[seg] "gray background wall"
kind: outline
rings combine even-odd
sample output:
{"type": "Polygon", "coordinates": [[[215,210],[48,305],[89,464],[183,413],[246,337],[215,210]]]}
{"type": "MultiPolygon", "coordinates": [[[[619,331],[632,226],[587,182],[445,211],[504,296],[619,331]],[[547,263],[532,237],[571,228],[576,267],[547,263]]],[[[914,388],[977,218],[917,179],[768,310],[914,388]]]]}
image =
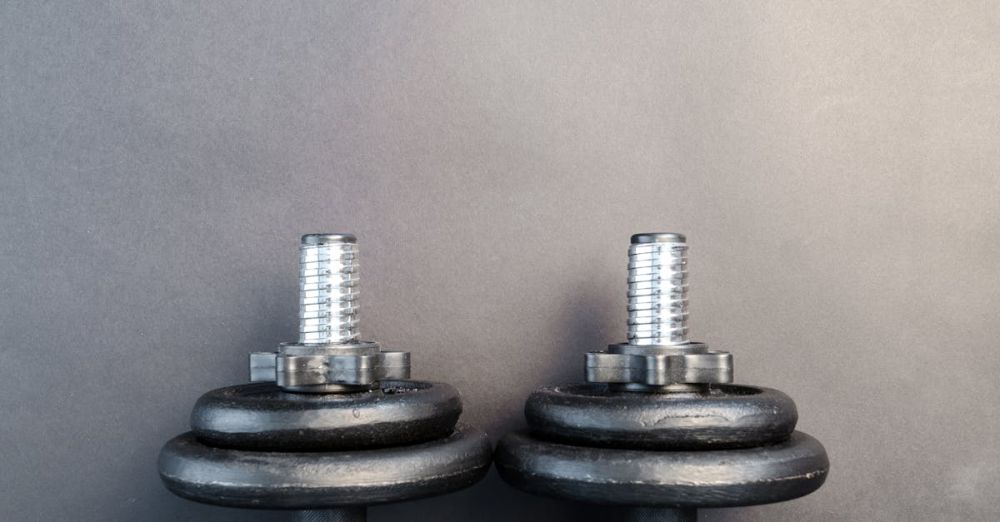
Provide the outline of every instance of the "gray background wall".
{"type": "MultiPolygon", "coordinates": [[[[464,392],[467,419],[497,436],[522,425],[521,402],[536,386],[581,379],[582,353],[624,339],[626,247],[632,232],[667,229],[689,233],[693,336],[736,354],[737,381],[777,387],[797,399],[801,428],[823,440],[834,464],[827,485],[813,496],[779,505],[705,512],[705,520],[994,520],[1000,517],[999,321],[1000,6],[990,2],[564,3],[213,2],[202,4],[112,2],[76,3],[4,2],[0,7],[0,518],[6,520],[284,520],[281,513],[249,513],[197,505],[170,496],[157,479],[154,462],[161,443],[185,429],[188,412],[201,392],[245,380],[245,354],[295,337],[297,237],[307,231],[354,231],[362,239],[363,332],[389,346],[413,351],[416,377],[451,382],[464,392]]],[[[485,482],[455,495],[372,510],[372,520],[596,520],[601,511],[513,492],[492,474],[485,482]]]]}

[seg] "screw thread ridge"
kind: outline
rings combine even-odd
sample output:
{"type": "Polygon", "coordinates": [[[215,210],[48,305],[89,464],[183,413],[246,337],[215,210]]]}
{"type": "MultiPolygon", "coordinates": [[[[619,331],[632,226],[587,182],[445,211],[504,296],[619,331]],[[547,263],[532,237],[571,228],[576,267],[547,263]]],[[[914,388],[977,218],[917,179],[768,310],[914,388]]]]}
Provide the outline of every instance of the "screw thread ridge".
{"type": "Polygon", "coordinates": [[[300,247],[299,282],[299,344],[328,344],[349,343],[358,340],[358,247],[353,236],[324,234],[304,235],[300,247]]]}
{"type": "Polygon", "coordinates": [[[629,250],[628,277],[628,343],[634,345],[676,345],[688,343],[688,325],[687,244],[681,235],[673,235],[664,239],[650,241],[646,235],[641,242],[634,238],[629,250]]]}

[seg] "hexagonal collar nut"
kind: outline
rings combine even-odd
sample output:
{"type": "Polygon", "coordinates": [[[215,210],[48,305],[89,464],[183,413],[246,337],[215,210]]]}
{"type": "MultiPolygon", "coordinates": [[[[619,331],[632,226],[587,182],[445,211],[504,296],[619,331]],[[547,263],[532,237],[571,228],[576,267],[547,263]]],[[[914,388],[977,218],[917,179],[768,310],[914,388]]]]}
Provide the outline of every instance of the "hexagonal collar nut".
{"type": "Polygon", "coordinates": [[[352,391],[362,387],[369,387],[384,379],[408,379],[410,375],[410,352],[395,351],[383,352],[375,342],[365,342],[356,344],[314,346],[289,344],[280,346],[276,352],[254,352],[249,355],[250,382],[274,382],[284,390],[300,392],[329,392],[352,391]]]}
{"type": "Polygon", "coordinates": [[[676,384],[718,384],[731,383],[733,379],[733,360],[730,352],[709,350],[703,343],[691,343],[683,346],[643,346],[623,344],[610,345],[607,352],[591,352],[586,355],[586,381],[592,383],[621,384],[634,384],[650,386],[668,386],[676,384]]]}

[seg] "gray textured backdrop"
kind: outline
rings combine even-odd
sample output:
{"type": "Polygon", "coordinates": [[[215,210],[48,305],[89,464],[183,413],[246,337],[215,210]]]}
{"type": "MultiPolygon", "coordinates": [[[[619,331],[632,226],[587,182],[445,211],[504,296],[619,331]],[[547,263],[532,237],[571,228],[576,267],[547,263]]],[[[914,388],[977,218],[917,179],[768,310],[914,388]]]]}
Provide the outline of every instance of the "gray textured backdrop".
{"type": "MultiPolygon", "coordinates": [[[[245,354],[295,337],[297,237],[305,231],[353,231],[361,238],[364,333],[389,347],[412,350],[416,377],[451,382],[465,394],[466,418],[497,436],[522,425],[521,402],[538,385],[581,379],[582,353],[624,339],[626,242],[632,232],[665,229],[687,232],[691,242],[692,334],[715,347],[735,352],[737,381],[777,387],[797,399],[801,428],[825,442],[834,466],[826,486],[810,497],[778,505],[705,512],[705,520],[994,520],[1000,517],[1000,354],[1000,226],[1000,7],[995,3],[830,2],[613,5],[609,3],[269,3],[2,2],[0,18],[0,518],[6,520],[282,520],[281,513],[247,513],[192,504],[170,496],[157,479],[154,460],[163,441],[184,430],[189,409],[204,390],[245,380],[245,354]]],[[[461,494],[372,510],[373,520],[591,520],[600,511],[514,492],[493,475],[461,494]]]]}

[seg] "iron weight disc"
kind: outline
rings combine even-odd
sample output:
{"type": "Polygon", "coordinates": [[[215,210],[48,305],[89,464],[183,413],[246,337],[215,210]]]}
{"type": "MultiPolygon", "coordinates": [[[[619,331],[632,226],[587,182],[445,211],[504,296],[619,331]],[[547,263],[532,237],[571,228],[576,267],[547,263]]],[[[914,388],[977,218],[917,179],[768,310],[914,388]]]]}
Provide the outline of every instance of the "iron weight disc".
{"type": "Polygon", "coordinates": [[[246,384],[217,389],[206,393],[197,402],[191,414],[191,429],[199,439],[209,445],[227,448],[269,451],[309,451],[362,449],[418,443],[449,436],[462,411],[460,396],[456,389],[445,383],[402,380],[385,380],[377,390],[340,394],[309,394],[285,392],[273,383],[246,384]]]}
{"type": "Polygon", "coordinates": [[[502,438],[495,454],[495,463],[502,478],[513,486],[530,493],[577,501],[621,506],[726,507],[762,504],[788,500],[809,494],[820,487],[828,474],[829,462],[824,448],[817,440],[802,432],[795,432],[784,442],[756,448],[701,451],[650,451],[573,446],[539,440],[524,432],[514,432],[502,438]]]}
{"type": "Polygon", "coordinates": [[[190,431],[170,440],[161,451],[159,459],[160,476],[167,488],[177,495],[198,502],[231,507],[269,509],[318,509],[375,504],[408,500],[447,493],[470,486],[483,478],[490,466],[492,449],[486,434],[480,430],[459,424],[449,437],[415,445],[341,452],[259,452],[210,447],[201,442],[190,431]]]}
{"type": "Polygon", "coordinates": [[[797,421],[797,409],[792,399],[780,391],[767,388],[738,385],[712,385],[710,394],[684,393],[634,393],[609,391],[607,385],[575,384],[540,388],[531,395],[525,404],[525,415],[533,434],[544,439],[571,444],[604,447],[647,449],[717,449],[753,447],[785,440],[792,434],[797,421]]]}

